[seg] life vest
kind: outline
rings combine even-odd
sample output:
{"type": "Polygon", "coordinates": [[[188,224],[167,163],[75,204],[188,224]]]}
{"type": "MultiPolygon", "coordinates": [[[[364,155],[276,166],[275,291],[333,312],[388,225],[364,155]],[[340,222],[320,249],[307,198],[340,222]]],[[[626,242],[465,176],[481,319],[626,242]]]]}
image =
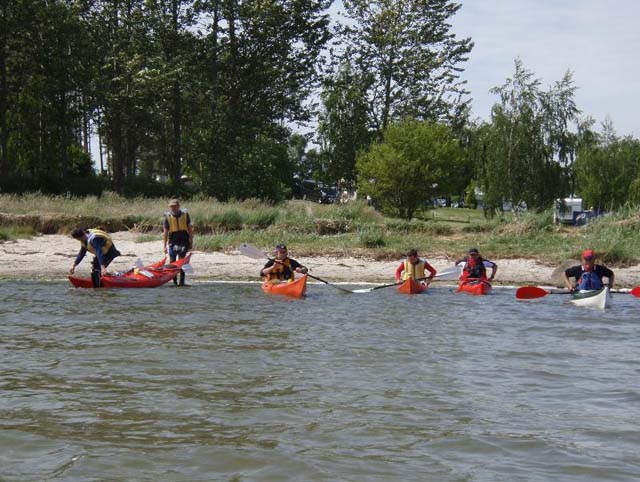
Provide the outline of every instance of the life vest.
{"type": "Polygon", "coordinates": [[[295,278],[294,272],[291,268],[290,258],[286,258],[285,260],[281,261],[275,263],[275,267],[269,274],[267,279],[272,280],[286,280],[293,281],[295,278]]]}
{"type": "Polygon", "coordinates": [[[91,245],[91,241],[96,238],[103,238],[105,241],[105,243],[101,250],[103,255],[106,255],[113,245],[113,242],[111,238],[108,233],[99,229],[89,229],[88,232],[87,240],[81,242],[82,245],[86,250],[95,255],[96,253],[95,248],[91,245]]]}
{"type": "Polygon", "coordinates": [[[588,271],[584,270],[578,282],[576,287],[580,290],[599,290],[603,288],[603,284],[601,278],[593,271],[588,271]]]}
{"type": "Polygon", "coordinates": [[[165,215],[168,221],[169,227],[169,233],[172,233],[181,231],[188,232],[187,215],[186,209],[182,209],[178,212],[181,213],[179,217],[172,212],[166,212],[165,215]]]}
{"type": "Polygon", "coordinates": [[[484,265],[484,260],[479,256],[475,258],[471,257],[465,257],[465,263],[463,271],[463,278],[477,278],[482,279],[486,278],[486,269],[484,265]]]}
{"type": "Polygon", "coordinates": [[[425,265],[426,265],[425,260],[419,259],[418,263],[412,264],[408,259],[404,261],[403,281],[410,278],[415,279],[424,277],[425,265]]]}

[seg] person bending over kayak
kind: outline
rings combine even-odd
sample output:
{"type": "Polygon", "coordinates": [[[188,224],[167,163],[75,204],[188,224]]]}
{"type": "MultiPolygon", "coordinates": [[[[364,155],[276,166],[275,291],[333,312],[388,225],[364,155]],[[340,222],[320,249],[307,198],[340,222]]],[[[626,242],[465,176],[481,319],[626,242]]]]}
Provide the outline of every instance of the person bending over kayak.
{"type": "Polygon", "coordinates": [[[91,276],[93,287],[99,287],[101,276],[107,273],[107,267],[115,258],[121,254],[116,248],[109,234],[99,229],[90,229],[86,230],[79,228],[75,228],[70,235],[81,243],[81,248],[76,258],[69,271],[70,274],[73,274],[77,265],[82,261],[88,251],[94,255],[92,263],[92,269],[91,276]]]}
{"type": "Polygon", "coordinates": [[[456,266],[462,266],[463,270],[460,280],[461,281],[476,279],[490,282],[494,280],[498,267],[496,263],[484,259],[480,254],[478,248],[472,248],[468,250],[468,255],[462,259],[456,262],[456,266]],[[492,269],[491,276],[487,278],[486,268],[489,267],[492,269]]]}
{"type": "Polygon", "coordinates": [[[295,280],[295,272],[306,274],[308,269],[295,260],[288,257],[288,251],[286,245],[282,244],[278,244],[275,248],[275,259],[268,261],[260,272],[260,275],[271,281],[278,280],[283,281],[285,280],[291,282],[295,280]]]}
{"type": "MultiPolygon", "coordinates": [[[[171,199],[168,204],[170,211],[164,213],[163,234],[163,240],[164,252],[169,254],[170,263],[185,257],[192,246],[193,240],[193,228],[190,217],[186,209],[181,209],[179,199],[171,199]]],[[[177,275],[173,280],[175,285],[185,286],[185,273],[181,269],[179,284],[177,275]]]]}
{"type": "Polygon", "coordinates": [[[428,286],[431,282],[433,278],[437,273],[436,269],[429,264],[427,260],[420,259],[416,249],[412,249],[407,252],[405,260],[397,267],[395,274],[396,281],[406,280],[410,278],[414,279],[427,278],[426,285],[428,286]],[[430,273],[428,277],[424,275],[427,269],[430,273]]]}
{"type": "Polygon", "coordinates": [[[599,265],[595,264],[595,251],[588,249],[581,254],[581,264],[567,269],[563,274],[566,287],[573,292],[577,290],[601,290],[604,286],[602,279],[604,277],[608,278],[608,284],[609,288],[613,287],[615,277],[613,271],[603,265],[599,265]],[[570,282],[569,278],[575,278],[575,285],[570,282]]]}

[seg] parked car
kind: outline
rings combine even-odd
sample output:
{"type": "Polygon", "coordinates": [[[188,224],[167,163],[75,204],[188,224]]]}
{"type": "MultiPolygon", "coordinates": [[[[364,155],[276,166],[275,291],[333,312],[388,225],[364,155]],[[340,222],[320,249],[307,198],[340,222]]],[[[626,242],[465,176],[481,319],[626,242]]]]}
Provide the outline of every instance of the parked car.
{"type": "Polygon", "coordinates": [[[311,179],[306,179],[296,183],[293,187],[293,197],[299,199],[307,200],[323,204],[330,204],[335,202],[337,197],[337,191],[335,187],[326,186],[311,179]]]}

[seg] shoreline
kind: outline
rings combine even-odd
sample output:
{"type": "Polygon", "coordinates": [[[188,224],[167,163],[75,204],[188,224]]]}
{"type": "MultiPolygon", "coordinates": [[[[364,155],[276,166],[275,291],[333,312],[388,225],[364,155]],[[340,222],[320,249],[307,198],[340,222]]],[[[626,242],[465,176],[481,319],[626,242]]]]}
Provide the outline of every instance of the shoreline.
{"type": "MultiPolygon", "coordinates": [[[[62,235],[42,235],[31,238],[0,243],[0,252],[2,259],[0,266],[0,279],[39,280],[65,280],[69,269],[79,249],[79,243],[70,237],[62,235]]],[[[401,260],[385,261],[348,257],[298,257],[291,251],[292,257],[311,269],[310,273],[334,283],[385,283],[393,280],[395,271],[401,260]]],[[[238,282],[259,281],[259,272],[263,264],[260,260],[251,259],[235,251],[225,253],[194,251],[192,262],[194,274],[187,277],[193,281],[233,281],[238,282]]],[[[580,263],[576,260],[568,260],[556,266],[551,266],[532,259],[507,259],[493,258],[499,266],[494,286],[513,286],[529,284],[559,285],[562,270],[571,265],[580,263]]],[[[114,234],[116,246],[122,254],[110,266],[110,271],[123,271],[132,267],[138,257],[147,265],[163,258],[162,241],[138,243],[134,241],[140,234],[129,232],[119,232],[114,234]]],[[[640,265],[615,269],[615,288],[632,287],[640,281],[640,265]]],[[[427,257],[430,263],[438,270],[452,267],[453,260],[442,257],[427,257]]],[[[88,276],[92,256],[90,252],[76,270],[76,274],[88,276]]],[[[435,281],[436,285],[451,285],[454,281],[435,281]]]]}

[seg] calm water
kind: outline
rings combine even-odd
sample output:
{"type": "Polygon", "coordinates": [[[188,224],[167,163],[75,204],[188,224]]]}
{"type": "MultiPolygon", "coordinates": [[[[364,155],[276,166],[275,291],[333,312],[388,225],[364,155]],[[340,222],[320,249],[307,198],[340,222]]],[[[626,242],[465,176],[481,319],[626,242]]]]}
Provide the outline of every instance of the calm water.
{"type": "Polygon", "coordinates": [[[4,283],[0,285],[0,463],[1,481],[338,481],[640,481],[640,300],[627,295],[615,295],[613,308],[605,313],[563,304],[559,295],[532,302],[516,302],[513,290],[500,290],[486,298],[458,295],[443,287],[411,298],[388,290],[348,296],[323,285],[311,285],[306,300],[290,300],[264,295],[255,284],[198,284],[190,288],[118,291],[75,290],[62,283],[4,283]]]}

